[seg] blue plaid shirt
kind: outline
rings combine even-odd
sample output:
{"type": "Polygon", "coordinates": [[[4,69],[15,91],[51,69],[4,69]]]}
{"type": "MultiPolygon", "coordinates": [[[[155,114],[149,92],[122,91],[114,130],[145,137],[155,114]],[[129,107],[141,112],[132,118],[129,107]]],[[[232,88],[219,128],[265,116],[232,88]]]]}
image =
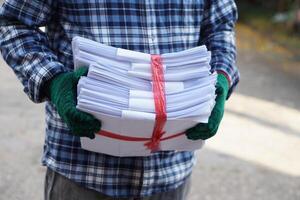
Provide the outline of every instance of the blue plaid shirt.
{"type": "Polygon", "coordinates": [[[23,84],[24,90],[31,100],[35,102],[41,102],[46,101],[46,135],[43,158],[43,164],[83,186],[114,197],[134,197],[146,196],[176,188],[190,175],[195,159],[193,152],[157,152],[148,157],[128,157],[122,158],[86,151],[80,148],[80,138],[71,135],[66,125],[59,116],[55,108],[45,97],[44,84],[59,73],[71,71],[73,67],[71,41],[74,36],[82,36],[105,44],[132,50],[154,54],[158,54],[179,51],[204,44],[212,51],[212,59],[211,64],[213,69],[225,74],[230,82],[230,94],[238,82],[239,76],[235,63],[236,54],[233,29],[237,18],[236,6],[233,0],[190,0],[186,1],[178,0],[125,0],[121,1],[117,0],[6,0],[0,11],[0,46],[3,57],[23,84]],[[42,26],[46,27],[45,33],[38,29],[42,26]]]}

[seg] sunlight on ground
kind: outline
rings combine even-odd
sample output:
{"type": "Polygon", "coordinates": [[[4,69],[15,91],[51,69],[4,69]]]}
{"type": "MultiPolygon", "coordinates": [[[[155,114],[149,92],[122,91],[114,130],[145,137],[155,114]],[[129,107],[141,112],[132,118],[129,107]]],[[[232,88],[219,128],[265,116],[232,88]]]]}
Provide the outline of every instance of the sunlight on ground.
{"type": "Polygon", "coordinates": [[[227,111],[221,127],[217,136],[207,142],[206,147],[238,158],[255,164],[262,165],[268,168],[293,176],[300,176],[300,161],[299,157],[300,149],[300,126],[299,128],[300,111],[270,102],[248,96],[237,94],[235,94],[230,100],[227,105],[227,111]]]}

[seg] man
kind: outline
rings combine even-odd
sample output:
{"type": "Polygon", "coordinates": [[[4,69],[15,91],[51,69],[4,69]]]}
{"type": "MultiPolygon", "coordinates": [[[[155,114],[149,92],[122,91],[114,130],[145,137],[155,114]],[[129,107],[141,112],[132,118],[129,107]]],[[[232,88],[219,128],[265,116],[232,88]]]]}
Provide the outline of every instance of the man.
{"type": "Polygon", "coordinates": [[[216,104],[209,120],[208,124],[199,124],[186,132],[188,139],[207,139],[216,133],[223,115],[225,99],[229,97],[238,82],[239,76],[235,63],[234,24],[237,18],[236,6],[233,0],[202,0],[188,1],[174,0],[170,1],[160,0],[151,1],[125,0],[6,0],[0,11],[1,22],[0,35],[0,46],[3,57],[23,84],[26,93],[32,101],[38,103],[46,101],[46,137],[42,162],[47,168],[45,187],[45,200],[102,199],[184,199],[188,188],[189,178],[195,161],[194,152],[157,152],[148,157],[128,157],[122,158],[86,151],[80,148],[80,137],[94,137],[94,133],[100,130],[101,123],[88,114],[76,110],[76,85],[80,76],[85,75],[86,71],[80,70],[74,72],[71,47],[71,41],[74,36],[80,36],[113,46],[153,54],[159,54],[179,51],[201,45],[206,45],[212,52],[211,71],[217,71],[218,75],[216,104]],[[45,34],[38,29],[42,26],[46,27],[45,34]]]}

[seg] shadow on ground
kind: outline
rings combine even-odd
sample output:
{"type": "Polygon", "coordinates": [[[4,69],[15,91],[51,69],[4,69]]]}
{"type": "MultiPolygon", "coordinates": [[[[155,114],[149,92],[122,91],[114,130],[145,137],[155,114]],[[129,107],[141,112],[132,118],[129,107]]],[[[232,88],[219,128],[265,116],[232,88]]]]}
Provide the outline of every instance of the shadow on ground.
{"type": "Polygon", "coordinates": [[[198,152],[198,163],[196,168],[193,173],[193,181],[198,184],[193,185],[191,194],[189,200],[213,200],[217,199],[230,200],[236,200],[240,199],[245,200],[250,200],[254,199],[261,200],[297,200],[300,196],[300,192],[298,189],[300,182],[300,178],[279,172],[252,162],[248,162],[207,148],[198,152]]]}

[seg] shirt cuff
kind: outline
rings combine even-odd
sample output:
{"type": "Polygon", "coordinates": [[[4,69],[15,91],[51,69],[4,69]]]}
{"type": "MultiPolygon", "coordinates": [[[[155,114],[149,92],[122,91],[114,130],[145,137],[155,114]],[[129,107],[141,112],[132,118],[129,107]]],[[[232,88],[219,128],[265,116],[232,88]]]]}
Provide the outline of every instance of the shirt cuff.
{"type": "Polygon", "coordinates": [[[229,76],[225,71],[221,70],[217,70],[215,71],[219,74],[223,74],[226,78],[227,79],[229,88],[231,87],[231,82],[232,82],[229,76]]]}
{"type": "Polygon", "coordinates": [[[226,78],[228,82],[228,89],[229,87],[226,99],[227,100],[229,99],[236,86],[236,84],[233,84],[233,81],[230,75],[224,70],[219,69],[215,71],[219,74],[220,74],[224,75],[226,78]]]}

